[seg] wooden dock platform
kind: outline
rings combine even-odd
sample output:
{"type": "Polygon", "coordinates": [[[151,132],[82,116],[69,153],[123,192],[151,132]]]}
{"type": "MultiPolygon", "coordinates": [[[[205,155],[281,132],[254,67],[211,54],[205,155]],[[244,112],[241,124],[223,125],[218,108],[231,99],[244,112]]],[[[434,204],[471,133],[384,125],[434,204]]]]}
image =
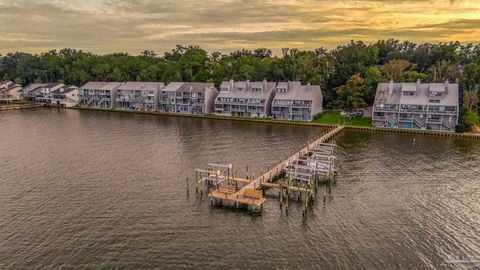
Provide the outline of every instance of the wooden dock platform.
{"type": "Polygon", "coordinates": [[[283,186],[279,184],[271,183],[271,180],[281,172],[289,165],[306,154],[315,147],[320,144],[324,144],[330,140],[343,130],[345,126],[339,126],[309,144],[282,162],[254,180],[245,179],[231,176],[230,181],[244,183],[246,185],[238,191],[232,192],[232,190],[219,188],[213,191],[209,195],[213,204],[218,203],[225,205],[237,207],[244,206],[251,210],[257,211],[261,210],[266,200],[263,196],[259,195],[253,191],[257,190],[263,187],[283,189],[289,189],[293,191],[308,192],[306,188],[291,186],[283,186]]]}

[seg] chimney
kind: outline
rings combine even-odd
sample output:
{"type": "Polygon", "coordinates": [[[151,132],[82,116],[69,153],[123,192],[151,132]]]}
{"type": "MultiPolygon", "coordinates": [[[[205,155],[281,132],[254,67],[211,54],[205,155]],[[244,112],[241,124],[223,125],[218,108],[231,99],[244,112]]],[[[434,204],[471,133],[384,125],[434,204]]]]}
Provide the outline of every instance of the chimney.
{"type": "Polygon", "coordinates": [[[417,79],[416,84],[416,90],[415,88],[416,92],[415,94],[419,93],[421,84],[421,80],[419,79],[417,79]]]}
{"type": "Polygon", "coordinates": [[[446,80],[445,83],[445,93],[449,92],[448,91],[449,85],[449,80],[446,80]]]}
{"type": "Polygon", "coordinates": [[[267,89],[267,81],[265,78],[263,81],[263,90],[266,91],[267,89]]]}
{"type": "Polygon", "coordinates": [[[389,95],[393,95],[393,93],[394,83],[392,79],[389,84],[389,95]]]}
{"type": "Polygon", "coordinates": [[[292,87],[292,83],[289,79],[287,86],[287,91],[290,91],[292,87]]]}
{"type": "Polygon", "coordinates": [[[250,88],[250,80],[246,80],[245,91],[249,90],[250,88]]]}

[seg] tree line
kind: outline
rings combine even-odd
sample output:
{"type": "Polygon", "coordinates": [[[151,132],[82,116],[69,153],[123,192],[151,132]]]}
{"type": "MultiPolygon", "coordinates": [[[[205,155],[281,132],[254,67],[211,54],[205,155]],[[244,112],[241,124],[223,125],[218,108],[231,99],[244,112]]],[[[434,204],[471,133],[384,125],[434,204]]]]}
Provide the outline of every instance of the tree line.
{"type": "Polygon", "coordinates": [[[119,53],[100,55],[73,49],[54,50],[39,54],[33,54],[18,52],[0,55],[0,78],[24,85],[36,82],[58,82],[80,86],[89,81],[161,81],[167,83],[174,81],[213,82],[218,87],[224,80],[257,80],[282,81],[295,80],[320,86],[324,94],[325,107],[330,109],[341,108],[351,109],[373,104],[377,83],[393,80],[397,82],[415,82],[418,78],[425,82],[443,82],[447,80],[460,83],[462,104],[461,129],[468,130],[479,123],[478,110],[480,82],[480,45],[466,44],[455,42],[433,44],[429,43],[418,44],[408,41],[390,39],[368,44],[361,41],[353,41],[330,50],[321,47],[313,50],[301,50],[294,48],[283,48],[279,56],[273,54],[271,50],[264,48],[249,50],[237,50],[227,54],[216,52],[209,52],[195,45],[183,46],[179,45],[162,55],[158,55],[153,51],[145,51],[138,55],[119,53]]]}

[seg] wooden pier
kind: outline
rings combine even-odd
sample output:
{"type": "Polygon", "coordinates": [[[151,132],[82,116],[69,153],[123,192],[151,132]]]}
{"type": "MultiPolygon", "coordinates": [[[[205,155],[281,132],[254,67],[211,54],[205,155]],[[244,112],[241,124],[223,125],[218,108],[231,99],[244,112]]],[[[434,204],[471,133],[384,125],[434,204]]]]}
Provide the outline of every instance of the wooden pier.
{"type": "MultiPolygon", "coordinates": [[[[263,195],[262,188],[274,188],[279,189],[280,201],[282,201],[283,193],[285,189],[288,195],[292,191],[299,193],[303,192],[310,195],[311,190],[307,187],[294,186],[290,185],[282,185],[282,184],[270,182],[281,173],[286,171],[288,166],[297,163],[298,165],[298,160],[308,155],[313,150],[320,146],[329,147],[326,143],[333,138],[344,129],[344,126],[339,126],[325,134],[316,140],[308,144],[303,148],[279,164],[255,179],[238,178],[233,174],[222,175],[218,171],[200,170],[196,170],[196,172],[208,174],[202,179],[218,179],[213,181],[219,186],[208,195],[210,197],[212,205],[217,204],[225,205],[233,207],[245,207],[253,211],[261,211],[266,200],[263,195]],[[235,188],[238,183],[246,184],[238,190],[235,188]]],[[[334,159],[331,157],[324,157],[328,160],[334,159]]],[[[225,167],[223,164],[217,166],[225,167]]],[[[287,203],[288,206],[288,197],[286,197],[287,203]]],[[[200,182],[197,179],[197,184],[200,182]]]]}

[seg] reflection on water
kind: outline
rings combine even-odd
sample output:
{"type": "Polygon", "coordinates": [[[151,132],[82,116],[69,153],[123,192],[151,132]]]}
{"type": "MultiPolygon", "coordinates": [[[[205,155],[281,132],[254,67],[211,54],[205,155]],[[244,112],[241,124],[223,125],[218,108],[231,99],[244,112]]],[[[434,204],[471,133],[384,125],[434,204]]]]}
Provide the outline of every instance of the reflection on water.
{"type": "Polygon", "coordinates": [[[304,220],[300,203],[291,202],[288,215],[280,209],[274,193],[268,200],[261,216],[211,207],[207,198],[200,199],[186,195],[185,178],[191,175],[193,169],[211,162],[234,163],[243,171],[249,165],[249,171],[257,174],[274,165],[319,135],[323,130],[314,129],[115,113],[46,109],[0,113],[0,120],[0,268],[135,268],[330,268],[440,268],[447,258],[459,253],[474,258],[480,258],[480,167],[480,145],[476,141],[415,137],[392,134],[344,132],[337,139],[342,171],[324,203],[322,192],[304,220]]]}

